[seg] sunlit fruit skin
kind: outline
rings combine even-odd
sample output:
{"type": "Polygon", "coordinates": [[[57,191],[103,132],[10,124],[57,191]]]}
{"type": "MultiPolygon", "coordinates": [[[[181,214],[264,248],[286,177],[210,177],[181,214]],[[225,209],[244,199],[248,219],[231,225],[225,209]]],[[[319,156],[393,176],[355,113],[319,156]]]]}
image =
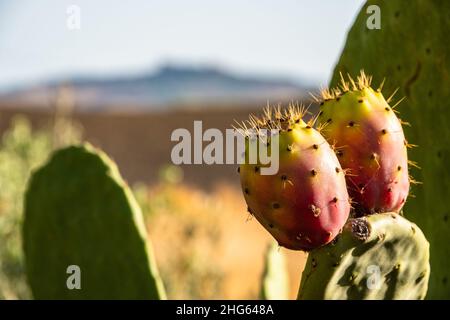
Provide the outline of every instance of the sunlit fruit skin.
{"type": "Polygon", "coordinates": [[[363,215],[386,212],[399,212],[405,203],[409,190],[410,183],[408,171],[407,145],[401,123],[392,109],[379,90],[375,91],[371,87],[363,83],[367,80],[359,80],[359,87],[342,93],[333,95],[321,103],[319,121],[324,129],[320,132],[326,137],[328,142],[334,145],[342,167],[348,171],[346,175],[348,189],[355,208],[356,215],[363,215]]]}
{"type": "Polygon", "coordinates": [[[242,164],[239,169],[242,189],[249,211],[278,242],[280,246],[295,250],[301,250],[308,251],[331,242],[339,233],[349,216],[350,208],[344,173],[333,150],[320,133],[299,119],[286,120],[287,125],[279,131],[279,172],[274,175],[261,175],[260,168],[257,164],[242,164]]]}

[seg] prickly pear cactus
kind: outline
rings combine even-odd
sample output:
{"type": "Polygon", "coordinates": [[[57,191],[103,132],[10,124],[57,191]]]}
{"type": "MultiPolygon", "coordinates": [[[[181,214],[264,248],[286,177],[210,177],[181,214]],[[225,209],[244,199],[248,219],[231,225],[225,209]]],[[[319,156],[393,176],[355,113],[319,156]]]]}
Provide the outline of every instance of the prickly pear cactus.
{"type": "Polygon", "coordinates": [[[354,300],[367,299],[423,299],[426,295],[430,271],[429,260],[429,245],[422,232],[418,227],[401,216],[393,212],[352,219],[347,223],[342,234],[333,243],[310,252],[305,269],[303,273],[298,298],[303,299],[350,299],[354,300]]]}
{"type": "Polygon", "coordinates": [[[36,299],[163,299],[165,295],[153,257],[152,249],[146,239],[146,234],[140,210],[130,191],[121,177],[115,164],[103,153],[86,144],[65,148],[54,153],[48,162],[33,174],[26,193],[23,238],[28,282],[36,299]],[[78,281],[70,276],[79,276],[78,281]],[[80,289],[70,287],[80,285],[80,289]]]}
{"type": "Polygon", "coordinates": [[[281,253],[276,242],[272,242],[268,247],[265,258],[265,265],[262,278],[261,299],[268,300],[287,300],[289,293],[289,282],[285,258],[282,252],[281,253]]]}
{"type": "Polygon", "coordinates": [[[412,127],[405,127],[405,134],[410,143],[420,146],[409,151],[409,158],[417,162],[422,169],[412,171],[414,178],[424,184],[411,189],[415,197],[408,200],[404,209],[407,218],[418,224],[430,242],[431,254],[431,274],[428,298],[435,299],[450,299],[450,270],[449,266],[450,246],[450,213],[447,202],[449,197],[450,183],[450,130],[448,125],[450,121],[450,49],[448,43],[448,33],[450,29],[450,2],[442,0],[423,0],[409,1],[397,0],[383,1],[367,1],[362,9],[348,35],[347,41],[341,57],[335,69],[331,85],[338,85],[340,72],[356,75],[362,69],[373,76],[373,82],[379,84],[386,77],[383,92],[389,94],[399,87],[398,98],[407,97],[399,106],[402,119],[410,123],[412,127]],[[370,5],[377,5],[380,9],[381,29],[369,30],[366,25],[367,18],[371,15],[365,12],[370,5]]]}
{"type": "MultiPolygon", "coordinates": [[[[348,217],[350,209],[349,198],[346,186],[344,173],[333,150],[320,133],[302,120],[303,111],[299,108],[292,106],[284,111],[267,109],[265,114],[261,119],[253,118],[242,127],[256,130],[257,134],[246,134],[246,162],[239,167],[242,188],[249,212],[270,232],[280,245],[290,249],[308,251],[330,242],[338,234],[348,217]],[[273,148],[278,151],[279,169],[277,173],[272,175],[262,175],[262,165],[249,163],[249,144],[252,139],[260,139],[267,143],[270,152],[273,148]],[[264,128],[274,130],[265,140],[260,130],[264,128]]],[[[264,148],[266,144],[260,143],[260,148],[264,148]]]]}

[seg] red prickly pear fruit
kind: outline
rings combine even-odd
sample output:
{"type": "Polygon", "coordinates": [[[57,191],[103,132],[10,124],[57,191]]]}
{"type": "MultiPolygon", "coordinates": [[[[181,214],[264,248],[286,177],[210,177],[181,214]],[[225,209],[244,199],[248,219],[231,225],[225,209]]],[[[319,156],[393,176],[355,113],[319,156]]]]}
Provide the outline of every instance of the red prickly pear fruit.
{"type": "Polygon", "coordinates": [[[320,131],[325,137],[329,143],[333,144],[341,164],[346,171],[346,177],[349,194],[354,204],[356,216],[386,212],[399,212],[403,206],[408,195],[410,183],[408,172],[407,145],[401,124],[389,102],[392,96],[386,101],[382,94],[380,89],[374,90],[370,87],[371,79],[362,71],[356,82],[349,76],[349,83],[342,79],[340,88],[322,91],[322,98],[318,120],[320,131]]]}
{"type": "Polygon", "coordinates": [[[268,108],[262,118],[251,117],[249,121],[243,124],[246,138],[246,160],[239,168],[242,189],[249,211],[277,241],[279,245],[289,249],[309,251],[332,241],[340,232],[350,213],[350,203],[345,180],[345,175],[333,150],[323,136],[309,124],[301,120],[305,110],[291,106],[282,113],[279,108],[275,110],[268,108]],[[267,148],[270,154],[274,154],[273,150],[278,150],[278,173],[270,175],[264,175],[259,160],[253,165],[249,160],[249,142],[252,138],[249,133],[248,127],[256,129],[260,138],[259,132],[263,129],[273,130],[271,135],[265,143],[260,143],[258,148],[267,148]]]}

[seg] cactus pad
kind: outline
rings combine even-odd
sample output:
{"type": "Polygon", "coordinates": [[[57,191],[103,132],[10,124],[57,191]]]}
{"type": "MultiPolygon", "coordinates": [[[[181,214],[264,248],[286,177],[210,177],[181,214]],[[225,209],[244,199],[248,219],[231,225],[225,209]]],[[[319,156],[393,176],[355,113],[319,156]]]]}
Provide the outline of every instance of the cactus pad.
{"type": "Polygon", "coordinates": [[[281,253],[276,242],[272,242],[268,247],[265,258],[265,265],[262,278],[261,299],[268,300],[287,300],[289,293],[289,279],[285,258],[282,252],[281,253]]]}
{"type": "Polygon", "coordinates": [[[86,144],[79,146],[73,146],[55,152],[47,163],[33,174],[26,193],[23,238],[28,282],[36,299],[162,299],[165,295],[153,259],[151,247],[147,241],[141,212],[130,191],[121,177],[115,164],[103,153],[86,144]],[[67,282],[71,275],[69,265],[79,266],[81,289],[68,289],[67,282]]]}
{"type": "Polygon", "coordinates": [[[344,228],[343,232],[333,243],[310,252],[303,274],[298,298],[306,300],[311,299],[350,299],[354,300],[371,299],[423,299],[426,295],[430,273],[429,258],[429,245],[422,232],[418,227],[401,216],[393,213],[385,213],[350,219],[344,228]]]}
{"type": "Polygon", "coordinates": [[[402,119],[410,123],[411,127],[404,127],[406,137],[411,144],[416,144],[420,147],[409,150],[408,157],[419,164],[422,169],[412,171],[413,177],[424,184],[411,189],[416,198],[411,198],[404,207],[405,215],[420,226],[430,242],[431,266],[432,271],[428,299],[450,299],[450,270],[449,266],[450,246],[450,212],[447,205],[450,187],[450,130],[448,125],[450,121],[450,47],[448,43],[448,30],[450,30],[450,2],[442,0],[423,0],[409,1],[406,6],[403,0],[378,1],[369,1],[364,5],[348,35],[347,42],[339,61],[335,69],[331,86],[337,85],[340,77],[339,72],[355,75],[362,69],[373,76],[373,83],[380,84],[386,76],[383,92],[389,95],[398,88],[397,98],[407,97],[398,107],[402,119]],[[366,12],[369,5],[376,5],[380,8],[381,22],[381,29],[369,30],[366,25],[369,16],[366,12]]]}

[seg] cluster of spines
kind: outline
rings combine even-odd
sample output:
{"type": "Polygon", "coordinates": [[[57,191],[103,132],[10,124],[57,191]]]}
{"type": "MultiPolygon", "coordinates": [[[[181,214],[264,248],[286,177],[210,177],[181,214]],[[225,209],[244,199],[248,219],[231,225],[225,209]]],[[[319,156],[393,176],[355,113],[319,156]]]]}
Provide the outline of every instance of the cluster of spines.
{"type": "MultiPolygon", "coordinates": [[[[340,76],[341,80],[339,85],[334,88],[325,88],[320,91],[319,96],[310,93],[315,102],[319,103],[321,105],[328,101],[333,100],[339,101],[341,97],[346,93],[352,91],[358,91],[366,89],[371,87],[372,81],[372,76],[367,76],[363,70],[361,70],[355,81],[350,74],[347,74],[348,82],[340,72],[340,76]]],[[[393,107],[386,107],[386,111],[391,111],[398,112],[394,109],[406,98],[402,97],[393,107]]],[[[390,103],[398,91],[398,87],[389,97],[386,101],[390,103]]],[[[377,92],[381,92],[385,82],[384,78],[379,86],[376,90],[377,92]]],[[[409,123],[401,121],[402,125],[409,125],[409,123]]],[[[362,103],[363,99],[358,102],[362,103]]]]}
{"type": "MultiPolygon", "coordinates": [[[[287,132],[292,131],[293,127],[301,122],[304,116],[308,113],[307,109],[304,105],[297,103],[290,103],[288,107],[282,110],[281,106],[279,105],[275,107],[268,105],[264,110],[262,116],[256,116],[252,113],[247,120],[240,122],[235,121],[238,126],[233,126],[235,130],[247,137],[255,135],[264,134],[260,131],[263,129],[268,130],[274,130],[277,132],[287,132]]],[[[307,123],[306,128],[312,128],[316,119],[312,119],[307,123]]]]}
{"type": "MultiPolygon", "coordinates": [[[[329,100],[335,100],[339,101],[340,97],[347,92],[352,91],[362,90],[371,86],[372,80],[372,76],[367,76],[363,70],[361,70],[359,75],[355,81],[348,73],[348,81],[346,81],[342,73],[340,73],[341,78],[341,82],[337,87],[333,88],[325,88],[320,91],[319,97],[311,93],[310,94],[315,101],[321,104],[329,100]]],[[[384,83],[384,79],[377,91],[381,92],[384,83]]]]}

